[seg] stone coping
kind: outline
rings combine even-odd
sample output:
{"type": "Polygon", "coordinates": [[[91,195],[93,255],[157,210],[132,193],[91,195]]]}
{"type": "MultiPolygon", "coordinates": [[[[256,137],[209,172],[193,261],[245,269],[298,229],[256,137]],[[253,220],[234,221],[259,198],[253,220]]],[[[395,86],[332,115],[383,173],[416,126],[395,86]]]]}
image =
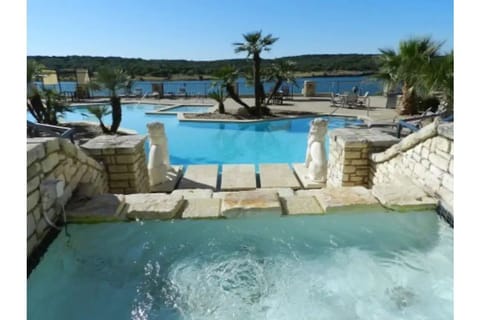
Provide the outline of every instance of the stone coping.
{"type": "Polygon", "coordinates": [[[356,119],[360,119],[359,117],[346,114],[334,114],[334,115],[327,113],[319,113],[308,115],[299,115],[285,116],[276,118],[262,119],[193,119],[184,117],[183,113],[177,113],[177,118],[179,121],[190,122],[209,122],[232,123],[259,123],[273,121],[277,121],[293,119],[312,118],[324,116],[339,117],[356,119]]]}
{"type": "MultiPolygon", "coordinates": [[[[419,205],[417,192],[411,192],[397,199],[393,197],[386,197],[385,192],[380,192],[356,186],[357,187],[345,187],[327,188],[319,190],[304,190],[295,192],[291,189],[275,189],[263,188],[247,191],[225,192],[213,192],[200,189],[185,189],[180,192],[166,193],[144,193],[127,195],[113,194],[105,194],[69,204],[66,208],[68,223],[97,223],[118,221],[141,220],[202,219],[233,218],[256,216],[262,216],[317,215],[368,212],[393,212],[411,211],[436,210],[435,203],[427,201],[419,205]]],[[[391,190],[387,185],[385,190],[391,190]]]]}
{"type": "Polygon", "coordinates": [[[156,111],[149,111],[145,112],[145,114],[150,115],[177,115],[185,113],[192,113],[190,112],[180,112],[168,111],[170,110],[177,107],[188,106],[199,106],[204,107],[208,106],[209,107],[208,112],[213,112],[216,110],[216,106],[212,105],[213,104],[200,103],[190,104],[184,103],[178,104],[170,104],[165,107],[160,109],[156,111]]]}
{"type": "MultiPolygon", "coordinates": [[[[371,160],[376,163],[381,163],[387,161],[404,152],[412,148],[426,140],[435,136],[438,134],[439,120],[437,117],[433,122],[424,127],[418,131],[409,135],[401,140],[400,142],[392,146],[383,152],[371,154],[370,157],[371,160]]],[[[452,132],[453,134],[453,127],[452,132]]]]}

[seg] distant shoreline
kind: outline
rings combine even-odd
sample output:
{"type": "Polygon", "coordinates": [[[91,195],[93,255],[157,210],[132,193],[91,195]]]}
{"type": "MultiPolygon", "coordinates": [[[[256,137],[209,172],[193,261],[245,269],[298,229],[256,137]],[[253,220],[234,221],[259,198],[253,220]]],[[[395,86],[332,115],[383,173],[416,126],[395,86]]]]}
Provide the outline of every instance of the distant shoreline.
{"type": "MultiPolygon", "coordinates": [[[[367,76],[375,74],[374,72],[362,71],[329,71],[321,72],[315,71],[317,72],[295,72],[294,74],[295,78],[305,78],[328,77],[342,77],[363,76],[367,76]]],[[[214,80],[215,78],[210,75],[185,75],[180,74],[176,75],[173,75],[169,78],[165,77],[143,76],[135,77],[134,81],[135,80],[140,81],[181,81],[204,80],[214,80]]]]}

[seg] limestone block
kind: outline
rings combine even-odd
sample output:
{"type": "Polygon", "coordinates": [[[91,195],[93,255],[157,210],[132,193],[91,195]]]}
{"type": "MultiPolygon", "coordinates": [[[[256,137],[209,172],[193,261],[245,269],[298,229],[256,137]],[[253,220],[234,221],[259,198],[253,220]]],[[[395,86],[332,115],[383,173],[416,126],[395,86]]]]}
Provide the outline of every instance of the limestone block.
{"type": "Polygon", "coordinates": [[[40,199],[40,192],[37,190],[27,196],[27,212],[29,212],[36,206],[40,199]]]}
{"type": "Polygon", "coordinates": [[[380,201],[383,206],[398,211],[427,210],[433,210],[436,208],[438,201],[430,197],[421,189],[412,183],[404,184],[379,184],[373,186],[372,191],[373,195],[380,201]]]}
{"type": "Polygon", "coordinates": [[[87,163],[88,159],[89,159],[89,157],[86,153],[79,150],[79,152],[77,154],[77,160],[82,163],[87,163]]]}
{"type": "Polygon", "coordinates": [[[450,141],[447,139],[443,137],[439,136],[433,138],[432,145],[434,145],[434,149],[437,150],[447,153],[451,152],[450,151],[450,141]]]}
{"type": "Polygon", "coordinates": [[[225,192],[223,195],[223,200],[221,210],[222,215],[229,218],[243,216],[260,214],[261,215],[274,215],[278,216],[282,214],[281,203],[280,205],[278,194],[276,191],[267,189],[257,189],[257,190],[233,192],[225,192]]]}
{"type": "Polygon", "coordinates": [[[28,214],[27,217],[27,238],[28,238],[35,232],[36,226],[33,214],[28,214]]]}
{"type": "Polygon", "coordinates": [[[45,235],[45,232],[48,230],[49,226],[46,221],[44,217],[43,217],[37,222],[36,226],[36,230],[37,238],[42,240],[45,235]]]}
{"type": "Polygon", "coordinates": [[[126,215],[128,219],[172,219],[179,213],[184,203],[183,196],[175,196],[157,193],[158,194],[132,194],[124,196],[126,205],[123,211],[126,215]]]}
{"type": "Polygon", "coordinates": [[[183,196],[183,198],[187,200],[194,199],[200,199],[211,198],[213,193],[214,192],[210,189],[177,189],[172,192],[171,195],[176,196],[183,196]]]}
{"type": "MultiPolygon", "coordinates": [[[[45,148],[43,144],[39,143],[27,143],[27,166],[29,166],[34,162],[45,157],[45,148]]],[[[28,141],[31,139],[27,140],[28,141]]]]}
{"type": "Polygon", "coordinates": [[[440,198],[442,202],[443,205],[451,212],[453,212],[453,208],[454,200],[453,192],[443,187],[441,187],[436,193],[440,198]]]}
{"type": "Polygon", "coordinates": [[[46,158],[42,160],[41,164],[42,166],[43,172],[47,173],[54,169],[55,167],[59,162],[58,154],[56,153],[50,153],[46,158]]]}
{"type": "Polygon", "coordinates": [[[453,157],[450,161],[448,171],[450,173],[453,175],[454,171],[454,160],[453,157]]]}
{"type": "Polygon", "coordinates": [[[137,161],[138,159],[138,155],[118,155],[115,157],[117,165],[118,164],[131,164],[137,161]]]}
{"type": "Polygon", "coordinates": [[[116,154],[119,155],[130,155],[134,154],[138,152],[136,148],[117,148],[115,151],[116,154]]]}
{"type": "Polygon", "coordinates": [[[60,149],[63,150],[63,153],[70,157],[76,157],[76,155],[78,148],[75,144],[72,144],[69,140],[65,139],[59,139],[59,141],[60,149]]]}
{"type": "Polygon", "coordinates": [[[430,155],[430,150],[426,147],[425,146],[423,143],[422,146],[421,153],[420,153],[422,158],[424,159],[428,159],[429,153],[430,155]]]}
{"type": "Polygon", "coordinates": [[[449,160],[436,154],[433,153],[429,155],[429,159],[433,165],[437,166],[440,169],[444,171],[448,171],[449,164],[449,160]]]}
{"type": "Polygon", "coordinates": [[[36,176],[41,174],[42,172],[42,168],[40,163],[38,162],[33,163],[27,167],[27,180],[29,180],[36,176]]]}
{"type": "Polygon", "coordinates": [[[359,152],[355,152],[351,151],[353,152],[346,152],[345,155],[345,159],[360,159],[361,157],[361,153],[359,152]]]}
{"type": "Polygon", "coordinates": [[[105,148],[101,150],[103,156],[104,155],[114,155],[115,153],[115,149],[113,148],[105,148]]]}
{"type": "Polygon", "coordinates": [[[439,125],[437,131],[438,129],[438,134],[444,137],[450,139],[448,140],[453,140],[454,138],[454,124],[452,123],[443,123],[439,125]]]}
{"type": "Polygon", "coordinates": [[[103,194],[94,196],[87,200],[81,200],[69,203],[65,209],[67,216],[67,221],[77,223],[107,222],[114,221],[125,220],[121,213],[125,205],[125,196],[117,194],[103,194]]]}
{"type": "MultiPolygon", "coordinates": [[[[280,198],[285,197],[289,197],[294,196],[294,190],[291,188],[274,188],[270,189],[276,191],[280,198]]],[[[268,188],[267,190],[269,190],[268,188]]]]}
{"type": "Polygon", "coordinates": [[[194,219],[205,218],[217,218],[221,217],[220,213],[221,201],[223,200],[216,198],[191,198],[186,201],[186,205],[184,210],[182,214],[182,218],[190,218],[194,219]]]}
{"type": "MultiPolygon", "coordinates": [[[[342,211],[375,210],[379,210],[381,206],[372,194],[371,191],[361,186],[345,186],[341,187],[329,187],[319,190],[301,190],[296,192],[296,195],[306,195],[315,196],[325,213],[330,213],[342,211]]],[[[354,184],[351,182],[345,182],[344,185],[349,184],[354,184]]]]}
{"type": "Polygon", "coordinates": [[[126,165],[110,165],[108,168],[108,172],[113,173],[123,173],[128,172],[128,169],[126,165]]]}
{"type": "Polygon", "coordinates": [[[39,244],[39,241],[38,241],[36,236],[34,235],[33,235],[27,239],[27,256],[30,256],[31,254],[34,250],[39,244]]]}
{"type": "Polygon", "coordinates": [[[33,178],[29,180],[28,179],[27,186],[27,195],[31,192],[39,187],[40,183],[40,178],[37,176],[33,178]]]}
{"type": "Polygon", "coordinates": [[[135,174],[133,173],[110,173],[109,176],[110,180],[114,181],[115,180],[131,180],[135,179],[135,174]]]}
{"type": "Polygon", "coordinates": [[[320,214],[324,213],[322,209],[314,196],[292,196],[288,197],[281,198],[282,205],[284,214],[292,215],[311,214],[320,214]]]}

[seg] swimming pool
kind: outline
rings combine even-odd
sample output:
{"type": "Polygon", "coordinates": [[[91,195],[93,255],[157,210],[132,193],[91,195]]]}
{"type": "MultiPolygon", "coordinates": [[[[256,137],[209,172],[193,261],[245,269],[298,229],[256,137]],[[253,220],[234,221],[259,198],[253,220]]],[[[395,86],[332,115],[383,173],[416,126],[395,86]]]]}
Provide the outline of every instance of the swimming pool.
{"type": "MultiPolygon", "coordinates": [[[[146,123],[158,121],[164,124],[167,137],[171,163],[184,165],[193,164],[264,163],[287,163],[304,162],[309,128],[309,123],[314,117],[251,123],[197,122],[180,122],[175,115],[160,115],[144,114],[148,111],[154,111],[158,109],[158,105],[150,104],[125,104],[122,108],[122,118],[121,127],[134,130],[141,134],[147,134],[146,123]]],[[[76,113],[66,113],[65,121],[88,121],[99,122],[94,117],[86,115],[86,107],[75,107],[76,113]]],[[[329,117],[329,129],[344,127],[348,124],[356,124],[362,122],[353,118],[329,117]]],[[[109,125],[111,120],[109,115],[104,121],[109,125]]],[[[146,143],[147,154],[149,147],[146,143]]],[[[29,120],[33,120],[29,114],[29,120]]],[[[328,138],[326,140],[328,149],[328,138]]]]}
{"type": "Polygon", "coordinates": [[[433,212],[379,213],[334,214],[321,216],[307,216],[211,220],[207,221],[177,220],[171,222],[156,221],[69,226],[70,239],[62,232],[49,248],[40,264],[32,272],[27,282],[27,307],[28,319],[321,319],[453,319],[453,230],[433,212]]]}

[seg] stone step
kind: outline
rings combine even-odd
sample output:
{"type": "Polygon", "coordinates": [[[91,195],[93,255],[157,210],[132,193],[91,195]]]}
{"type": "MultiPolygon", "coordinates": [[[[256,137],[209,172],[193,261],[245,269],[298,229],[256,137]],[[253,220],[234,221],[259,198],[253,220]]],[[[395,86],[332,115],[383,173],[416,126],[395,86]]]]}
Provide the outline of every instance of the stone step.
{"type": "Polygon", "coordinates": [[[299,190],[294,193],[298,196],[314,196],[321,206],[325,213],[361,211],[368,210],[383,210],[382,206],[372,194],[372,191],[360,186],[354,186],[352,187],[329,187],[317,190],[299,190]]]}
{"type": "Polygon", "coordinates": [[[260,184],[262,188],[285,188],[300,189],[301,186],[295,175],[292,171],[288,164],[259,164],[260,180],[260,184]]]}
{"type": "Polygon", "coordinates": [[[323,214],[324,211],[314,196],[289,196],[287,197],[280,197],[282,205],[283,213],[287,215],[302,215],[323,214]]]}
{"type": "Polygon", "coordinates": [[[220,218],[220,209],[222,200],[217,198],[192,198],[187,200],[186,201],[186,205],[184,209],[182,214],[182,218],[187,219],[195,219],[216,218],[220,218]]]}
{"type": "Polygon", "coordinates": [[[252,164],[224,164],[222,168],[221,189],[223,191],[230,191],[249,190],[256,189],[256,181],[255,166],[252,164]]]}
{"type": "Polygon", "coordinates": [[[254,190],[234,192],[221,192],[213,194],[213,199],[222,199],[221,210],[221,215],[228,218],[239,217],[253,215],[267,215],[280,216],[282,212],[280,201],[278,194],[278,192],[272,189],[257,189],[259,190],[254,190]]]}
{"type": "Polygon", "coordinates": [[[214,164],[209,165],[189,165],[185,173],[180,182],[178,189],[196,189],[194,188],[203,189],[207,189],[216,190],[217,186],[218,170],[218,165],[214,164]]]}

